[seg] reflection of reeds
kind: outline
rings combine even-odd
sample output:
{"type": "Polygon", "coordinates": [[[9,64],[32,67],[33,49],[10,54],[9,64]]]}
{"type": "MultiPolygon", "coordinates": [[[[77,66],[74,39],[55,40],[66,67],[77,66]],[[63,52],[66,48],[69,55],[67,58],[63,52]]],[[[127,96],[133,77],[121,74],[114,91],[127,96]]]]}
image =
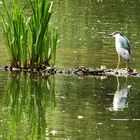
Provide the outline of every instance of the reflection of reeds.
{"type": "Polygon", "coordinates": [[[25,67],[23,68],[32,67],[40,67],[43,65],[53,65],[55,62],[56,46],[58,35],[56,29],[53,29],[49,24],[51,15],[52,3],[49,3],[48,0],[28,0],[28,3],[31,8],[31,15],[32,16],[28,17],[24,14],[26,13],[25,8],[26,7],[22,8],[21,4],[21,0],[15,1],[17,0],[12,0],[11,3],[11,10],[9,10],[7,5],[6,0],[2,0],[5,16],[1,14],[2,19],[3,23],[4,35],[6,42],[6,44],[10,58],[11,66],[14,67],[25,67]]]}
{"type": "Polygon", "coordinates": [[[6,106],[11,109],[10,110],[9,115],[10,121],[8,125],[8,132],[10,138],[16,137],[16,130],[17,132],[20,125],[20,129],[24,129],[31,135],[33,139],[40,139],[46,135],[45,132],[47,126],[46,117],[47,106],[51,106],[51,107],[55,105],[55,82],[53,78],[49,79],[44,79],[40,77],[33,75],[29,75],[22,73],[23,74],[16,75],[12,75],[12,78],[9,79],[7,87],[6,86],[7,91],[5,102],[6,106]],[[23,127],[22,125],[23,122],[23,127]]]}

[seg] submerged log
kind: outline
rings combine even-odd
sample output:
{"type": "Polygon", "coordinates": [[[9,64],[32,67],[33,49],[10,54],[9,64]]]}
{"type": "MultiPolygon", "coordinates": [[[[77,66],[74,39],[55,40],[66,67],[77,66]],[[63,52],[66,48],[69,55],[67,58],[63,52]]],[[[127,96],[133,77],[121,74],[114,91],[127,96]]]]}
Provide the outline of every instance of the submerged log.
{"type": "Polygon", "coordinates": [[[72,76],[70,75],[85,76],[91,75],[94,76],[123,76],[121,77],[125,76],[140,77],[140,72],[136,72],[136,70],[130,68],[126,69],[122,68],[117,71],[114,69],[108,69],[104,66],[101,66],[101,68],[87,68],[83,66],[75,68],[62,69],[53,67],[47,67],[38,69],[34,68],[35,69],[27,68],[28,69],[22,68],[13,68],[6,66],[4,67],[0,67],[0,71],[6,71],[10,70],[8,71],[22,72],[20,71],[25,72],[30,72],[30,73],[32,72],[37,74],[40,75],[44,76],[45,75],[67,75],[72,76]]]}

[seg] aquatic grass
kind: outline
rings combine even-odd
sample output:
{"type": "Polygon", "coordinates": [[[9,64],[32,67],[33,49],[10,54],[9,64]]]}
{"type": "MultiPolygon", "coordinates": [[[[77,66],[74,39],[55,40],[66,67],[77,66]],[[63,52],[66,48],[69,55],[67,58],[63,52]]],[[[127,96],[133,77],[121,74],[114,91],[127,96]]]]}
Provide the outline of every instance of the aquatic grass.
{"type": "Polygon", "coordinates": [[[1,13],[1,16],[3,20],[3,32],[5,39],[6,45],[8,52],[10,58],[11,66],[16,67],[20,67],[23,62],[25,63],[22,57],[23,53],[22,50],[24,49],[25,51],[25,42],[27,42],[27,31],[25,31],[26,26],[25,21],[22,15],[22,10],[20,4],[20,0],[18,2],[15,6],[15,4],[14,0],[11,1],[11,9],[13,9],[9,12],[8,13],[8,8],[6,7],[7,3],[5,3],[5,0],[2,0],[5,13],[6,13],[6,19],[1,13]],[[26,37],[25,35],[26,33],[26,37]]]}
{"type": "MultiPolygon", "coordinates": [[[[54,33],[54,29],[51,29],[49,25],[51,14],[52,4],[54,3],[48,3],[48,1],[44,0],[41,2],[38,0],[34,1],[30,0],[30,3],[32,8],[33,14],[31,18],[30,27],[32,35],[31,56],[31,64],[35,64],[36,63],[40,64],[45,62],[49,65],[50,60],[52,59],[55,59],[55,55],[54,54],[56,49],[56,45],[58,34],[55,31],[54,33]],[[54,39],[52,39],[52,35],[53,37],[54,39]],[[56,42],[52,42],[55,41],[56,41],[56,42]]],[[[54,64],[54,60],[52,62],[52,64],[54,64]]]]}
{"type": "Polygon", "coordinates": [[[5,0],[2,0],[3,4],[4,14],[5,12],[6,18],[2,13],[1,15],[3,23],[3,32],[6,44],[6,45],[10,59],[11,67],[22,68],[20,67],[27,68],[27,67],[36,68],[41,67],[45,65],[46,66],[54,65],[55,64],[56,54],[56,50],[58,35],[57,30],[50,26],[50,22],[52,7],[53,3],[48,1],[49,0],[28,0],[29,7],[31,8],[31,13],[30,15],[26,15],[25,9],[27,8],[21,6],[21,0],[16,0],[18,1],[12,0],[11,3],[11,9],[9,9],[5,0]]]}
{"type": "Polygon", "coordinates": [[[47,62],[45,63],[50,62],[51,65],[55,65],[56,55],[56,49],[58,37],[58,34],[56,29],[51,29],[51,30],[47,32],[48,36],[47,34],[44,39],[45,39],[44,45],[42,46],[47,46],[49,47],[44,47],[42,51],[43,51],[42,55],[43,53],[43,58],[41,58],[47,60],[44,62],[47,62]],[[49,36],[51,37],[49,39],[48,35],[49,36]]]}

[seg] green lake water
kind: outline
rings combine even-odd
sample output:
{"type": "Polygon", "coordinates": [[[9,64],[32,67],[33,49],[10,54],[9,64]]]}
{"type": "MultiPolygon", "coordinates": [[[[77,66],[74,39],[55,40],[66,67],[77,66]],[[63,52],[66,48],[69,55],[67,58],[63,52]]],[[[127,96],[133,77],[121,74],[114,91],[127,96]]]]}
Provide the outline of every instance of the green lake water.
{"type": "MultiPolygon", "coordinates": [[[[133,140],[140,140],[140,78],[124,77],[98,77],[88,76],[84,77],[56,75],[43,78],[42,77],[31,74],[4,72],[0,71],[0,140],[10,139],[11,140],[26,140],[30,139],[35,140],[133,140]]],[[[56,67],[63,68],[73,68],[81,66],[92,67],[99,67],[104,64],[108,68],[115,69],[117,62],[117,56],[114,45],[114,39],[107,36],[106,34],[116,31],[122,31],[129,39],[132,45],[132,57],[130,65],[133,69],[140,71],[140,10],[140,0],[105,0],[54,0],[52,23],[54,25],[58,28],[59,34],[59,41],[57,51],[56,67]]],[[[0,66],[8,65],[10,62],[1,36],[0,49],[0,66]]],[[[124,68],[126,66],[122,61],[120,67],[124,68]]]]}

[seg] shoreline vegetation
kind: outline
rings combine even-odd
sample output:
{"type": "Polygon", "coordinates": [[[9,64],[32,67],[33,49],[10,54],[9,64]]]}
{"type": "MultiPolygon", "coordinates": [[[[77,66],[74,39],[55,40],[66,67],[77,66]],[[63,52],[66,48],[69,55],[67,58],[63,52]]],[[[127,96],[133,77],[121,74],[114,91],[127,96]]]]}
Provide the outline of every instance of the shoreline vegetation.
{"type": "Polygon", "coordinates": [[[49,2],[49,0],[27,0],[27,5],[26,3],[23,7],[21,0],[11,0],[10,5],[5,1],[7,0],[2,0],[2,11],[0,11],[2,21],[3,29],[3,36],[5,40],[5,45],[8,51],[8,53],[10,61],[11,68],[15,68],[34,69],[41,69],[48,66],[54,66],[56,57],[56,49],[58,37],[57,29],[51,26],[50,21],[52,14],[52,10],[53,2],[49,2]],[[28,9],[28,14],[26,9],[28,9]]]}

